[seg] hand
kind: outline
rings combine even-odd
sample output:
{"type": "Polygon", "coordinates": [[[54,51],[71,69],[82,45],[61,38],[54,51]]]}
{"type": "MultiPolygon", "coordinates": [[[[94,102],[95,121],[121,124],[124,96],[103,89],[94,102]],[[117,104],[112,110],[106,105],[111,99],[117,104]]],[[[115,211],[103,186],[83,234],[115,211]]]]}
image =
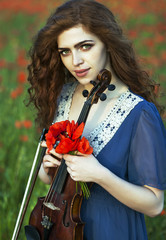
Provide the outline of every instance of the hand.
{"type": "MultiPolygon", "coordinates": [[[[46,151],[46,153],[43,159],[43,168],[46,174],[48,174],[50,166],[51,167],[55,167],[60,166],[62,157],[62,154],[59,154],[55,152],[55,149],[52,149],[52,150],[48,152],[48,148],[46,151]]],[[[41,144],[42,147],[47,147],[46,143],[44,140],[41,144]]]]}
{"type": "Polygon", "coordinates": [[[100,172],[100,170],[102,166],[98,161],[93,155],[85,155],[81,154],[78,156],[66,154],[63,157],[65,160],[67,166],[67,170],[69,173],[72,179],[76,181],[89,182],[94,182],[96,181],[96,177],[100,172]]]}

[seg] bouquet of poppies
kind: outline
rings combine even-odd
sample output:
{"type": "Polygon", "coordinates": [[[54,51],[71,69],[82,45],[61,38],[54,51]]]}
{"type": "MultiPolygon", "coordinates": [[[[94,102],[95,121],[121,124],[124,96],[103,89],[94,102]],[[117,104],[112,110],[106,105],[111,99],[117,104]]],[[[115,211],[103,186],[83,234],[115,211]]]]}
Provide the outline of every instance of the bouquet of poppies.
{"type": "MultiPolygon", "coordinates": [[[[77,155],[79,152],[85,154],[92,154],[93,150],[93,149],[90,145],[88,140],[84,137],[81,138],[84,129],[84,125],[83,121],[80,125],[74,121],[71,121],[67,120],[65,121],[57,122],[50,126],[48,133],[45,135],[46,139],[46,143],[49,151],[53,148],[54,148],[56,152],[62,154],[66,154],[77,155]]],[[[82,190],[85,197],[88,198],[90,194],[86,183],[82,182],[79,182],[80,185],[82,190]]],[[[77,184],[76,182],[76,186],[77,188],[77,184]]]]}

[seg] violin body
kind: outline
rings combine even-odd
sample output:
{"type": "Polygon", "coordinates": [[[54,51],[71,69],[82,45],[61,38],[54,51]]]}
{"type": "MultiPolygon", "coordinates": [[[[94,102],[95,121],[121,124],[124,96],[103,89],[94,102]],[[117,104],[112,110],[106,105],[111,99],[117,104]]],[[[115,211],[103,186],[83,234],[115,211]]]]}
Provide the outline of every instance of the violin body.
{"type": "Polygon", "coordinates": [[[83,240],[83,231],[84,225],[80,218],[80,211],[83,195],[82,197],[82,193],[76,193],[76,182],[71,179],[68,174],[67,180],[62,193],[60,194],[55,192],[51,202],[56,208],[53,210],[48,207],[44,205],[45,197],[39,198],[37,203],[35,207],[31,213],[29,222],[30,226],[25,226],[25,232],[28,240],[33,239],[37,240],[37,237],[32,238],[33,231],[37,231],[34,236],[38,236],[38,239],[44,240],[48,239],[49,240],[83,240]]]}

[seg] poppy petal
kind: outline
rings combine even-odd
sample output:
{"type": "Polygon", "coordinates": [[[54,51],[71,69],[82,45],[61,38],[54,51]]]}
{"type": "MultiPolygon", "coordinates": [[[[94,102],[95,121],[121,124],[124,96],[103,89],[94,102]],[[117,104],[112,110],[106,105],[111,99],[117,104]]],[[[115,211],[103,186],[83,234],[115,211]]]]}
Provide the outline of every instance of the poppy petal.
{"type": "Polygon", "coordinates": [[[84,123],[82,122],[76,129],[73,134],[72,139],[74,140],[75,139],[79,139],[77,138],[81,137],[82,134],[84,129],[84,123]]]}

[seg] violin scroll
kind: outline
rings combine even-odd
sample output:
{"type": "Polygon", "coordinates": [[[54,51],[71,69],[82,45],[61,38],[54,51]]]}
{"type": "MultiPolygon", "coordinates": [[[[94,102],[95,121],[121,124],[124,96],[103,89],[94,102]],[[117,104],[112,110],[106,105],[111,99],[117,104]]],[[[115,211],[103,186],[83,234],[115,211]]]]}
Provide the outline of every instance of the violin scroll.
{"type": "Polygon", "coordinates": [[[107,88],[111,80],[112,76],[111,72],[106,69],[104,69],[100,71],[97,77],[98,80],[103,82],[103,84],[107,85],[107,88]]]}
{"type": "Polygon", "coordinates": [[[111,72],[105,69],[102,69],[97,76],[97,80],[96,81],[92,81],[90,82],[93,86],[93,87],[90,92],[90,93],[86,90],[84,90],[82,94],[83,94],[84,97],[87,97],[87,100],[89,100],[90,104],[97,103],[100,98],[101,101],[105,101],[107,97],[105,93],[104,92],[107,88],[112,91],[113,89],[114,91],[115,87],[113,84],[110,84],[112,76],[111,72]]]}

